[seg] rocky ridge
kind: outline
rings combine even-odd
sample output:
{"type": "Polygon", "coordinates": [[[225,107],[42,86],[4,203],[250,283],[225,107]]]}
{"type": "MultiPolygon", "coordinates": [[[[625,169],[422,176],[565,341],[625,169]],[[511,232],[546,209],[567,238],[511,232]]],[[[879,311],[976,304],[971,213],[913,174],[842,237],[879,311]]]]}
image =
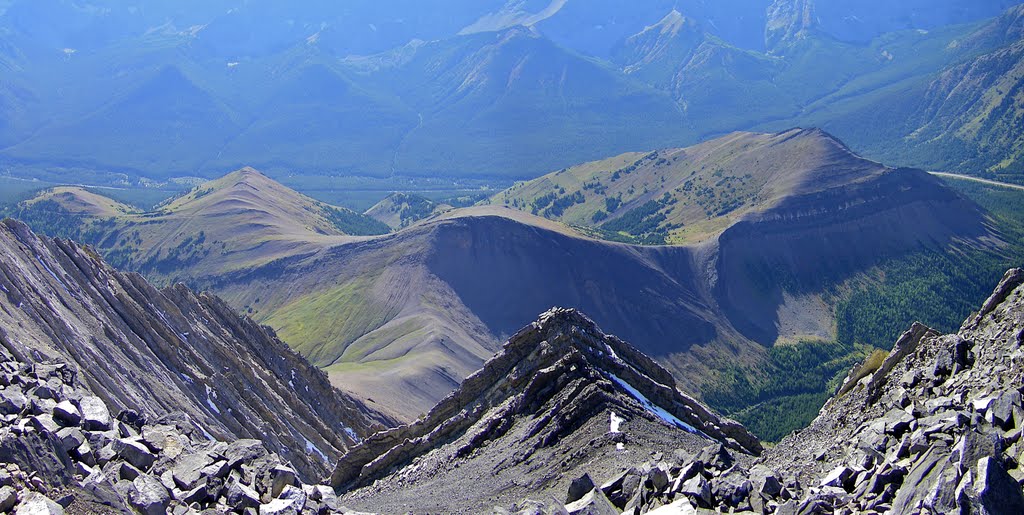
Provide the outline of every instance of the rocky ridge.
{"type": "Polygon", "coordinates": [[[720,418],[700,403],[678,391],[670,374],[649,358],[616,337],[604,334],[593,322],[575,310],[555,308],[510,338],[501,352],[426,415],[414,423],[371,436],[342,456],[330,480],[346,503],[357,508],[383,512],[412,511],[472,512],[509,504],[533,492],[556,492],[568,486],[573,472],[582,469],[594,474],[611,472],[622,463],[640,463],[648,459],[653,449],[668,446],[684,448],[683,452],[698,452],[711,443],[747,458],[761,451],[760,442],[739,424],[720,418]]]}
{"type": "Polygon", "coordinates": [[[82,384],[115,412],[131,409],[150,422],[171,417],[182,426],[189,426],[212,440],[258,439],[293,465],[301,477],[316,480],[325,476],[329,466],[348,446],[393,421],[333,388],[325,375],[275,337],[273,331],[237,314],[217,297],[195,293],[180,284],[158,291],[137,274],[120,273],[107,266],[92,250],[65,240],[38,238],[22,223],[6,219],[0,226],[0,355],[26,365],[51,362],[65,363],[80,379],[82,384]]]}
{"type": "Polygon", "coordinates": [[[703,510],[785,514],[838,513],[1024,513],[1024,458],[1022,389],[1024,368],[1024,269],[1010,270],[978,313],[967,320],[956,334],[943,335],[918,323],[905,333],[884,360],[870,360],[852,370],[844,384],[808,428],[792,434],[756,460],[737,459],[726,448],[712,446],[695,455],[678,450],[668,458],[625,469],[598,487],[587,475],[573,481],[564,507],[530,501],[518,505],[532,513],[697,513],[703,510]]]}

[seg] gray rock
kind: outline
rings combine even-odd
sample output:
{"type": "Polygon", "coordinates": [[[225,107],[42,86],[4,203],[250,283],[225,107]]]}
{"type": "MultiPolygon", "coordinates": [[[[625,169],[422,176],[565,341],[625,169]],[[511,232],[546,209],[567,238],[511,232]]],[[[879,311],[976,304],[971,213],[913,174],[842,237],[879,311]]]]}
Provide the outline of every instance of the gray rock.
{"type": "Polygon", "coordinates": [[[278,499],[283,500],[292,501],[294,506],[300,511],[305,507],[307,500],[307,496],[303,489],[295,486],[288,485],[284,487],[278,499]]]}
{"type": "Polygon", "coordinates": [[[589,492],[596,487],[588,474],[584,473],[583,475],[573,480],[570,484],[566,500],[566,504],[570,504],[584,497],[589,492]]]}
{"type": "Polygon", "coordinates": [[[709,484],[703,476],[698,475],[682,483],[679,494],[685,495],[696,501],[700,507],[709,508],[712,506],[712,492],[709,484]]]}
{"type": "Polygon", "coordinates": [[[156,460],[156,456],[151,453],[146,446],[137,440],[124,438],[113,441],[113,449],[116,454],[141,470],[148,471],[156,460]]]}
{"type": "Polygon", "coordinates": [[[669,485],[669,476],[666,470],[659,466],[657,466],[648,471],[647,480],[650,481],[655,491],[661,492],[669,485]]]}
{"type": "Polygon", "coordinates": [[[712,468],[723,471],[731,467],[735,461],[734,457],[723,444],[717,443],[705,447],[698,456],[697,460],[705,464],[706,467],[712,468]]]}
{"type": "Polygon", "coordinates": [[[143,474],[140,470],[129,463],[125,462],[120,462],[115,467],[116,474],[119,479],[124,480],[132,481],[143,474]]]}
{"type": "Polygon", "coordinates": [[[88,444],[85,434],[77,427],[66,427],[61,429],[57,433],[57,438],[60,440],[62,448],[65,452],[78,448],[84,444],[88,444]]]}
{"type": "Polygon", "coordinates": [[[820,486],[825,487],[827,486],[841,488],[848,491],[850,490],[851,483],[854,476],[854,471],[848,467],[844,466],[838,466],[832,470],[821,479],[820,486]]]}
{"type": "Polygon", "coordinates": [[[750,471],[750,477],[752,484],[753,491],[766,500],[776,499],[780,494],[782,490],[782,486],[777,475],[773,471],[762,465],[756,465],[750,471]]]}
{"type": "Polygon", "coordinates": [[[203,469],[213,463],[213,459],[203,451],[198,453],[178,456],[172,469],[173,479],[177,486],[183,490],[187,491],[193,489],[202,476],[203,469]]]}
{"type": "Polygon", "coordinates": [[[884,432],[898,438],[905,432],[910,429],[911,425],[914,421],[914,417],[901,409],[892,409],[885,414],[883,418],[884,424],[884,432]]]}
{"type": "Polygon", "coordinates": [[[240,439],[230,443],[224,452],[224,457],[227,461],[230,468],[237,469],[243,462],[247,462],[267,455],[268,453],[266,449],[260,441],[251,439],[240,439]]]}
{"type": "MultiPolygon", "coordinates": [[[[226,499],[228,504],[236,509],[255,508],[259,508],[260,504],[259,494],[253,489],[238,481],[234,481],[229,484],[227,490],[226,499]]],[[[334,501],[337,505],[337,499],[335,495],[334,501]]],[[[334,494],[333,488],[329,493],[334,494]]]]}
{"type": "Polygon", "coordinates": [[[950,349],[946,348],[941,348],[936,355],[934,365],[932,371],[932,375],[936,378],[942,378],[950,374],[953,370],[953,363],[954,365],[953,355],[950,349]]]}
{"type": "Polygon", "coordinates": [[[21,414],[29,405],[29,399],[18,389],[13,387],[0,390],[0,411],[4,414],[21,414]]]}
{"type": "Polygon", "coordinates": [[[84,396],[78,401],[78,406],[82,415],[82,420],[83,428],[89,431],[108,431],[111,427],[111,417],[106,405],[99,397],[93,396],[84,396]]]}
{"type": "Polygon", "coordinates": [[[53,416],[55,420],[62,425],[76,427],[80,425],[82,417],[77,407],[69,401],[65,400],[58,403],[53,410],[53,416]]]}
{"type": "Polygon", "coordinates": [[[44,495],[37,492],[28,492],[15,509],[15,515],[63,515],[64,511],[63,507],[44,495]]]}
{"type": "Polygon", "coordinates": [[[946,448],[932,447],[915,462],[897,493],[892,503],[893,513],[911,513],[917,511],[931,493],[939,479],[943,470],[951,466],[946,448]]]}
{"type": "Polygon", "coordinates": [[[143,515],[163,515],[166,511],[171,499],[169,492],[160,481],[152,476],[146,475],[140,475],[132,481],[128,496],[129,503],[143,515]]]}
{"type": "Polygon", "coordinates": [[[990,457],[984,457],[977,462],[977,478],[974,482],[974,497],[977,503],[983,509],[982,513],[997,514],[1024,513],[1024,496],[1019,485],[1006,472],[996,458],[990,457]]]}
{"type": "Polygon", "coordinates": [[[917,385],[920,380],[920,371],[915,368],[907,371],[903,374],[900,380],[901,385],[906,388],[911,388],[917,385]]]}
{"type": "Polygon", "coordinates": [[[54,435],[62,428],[53,418],[51,414],[41,414],[33,416],[30,420],[31,425],[38,431],[45,434],[52,434],[54,435]]]}
{"type": "Polygon", "coordinates": [[[284,465],[277,465],[270,470],[270,477],[271,481],[270,494],[272,498],[278,498],[287,486],[296,486],[299,484],[294,470],[284,465]]]}
{"type": "Polygon", "coordinates": [[[325,485],[313,485],[313,498],[331,511],[340,511],[340,506],[339,501],[333,488],[325,485]]]}
{"type": "Polygon", "coordinates": [[[13,487],[5,485],[5,486],[0,487],[0,512],[7,513],[11,511],[14,508],[18,501],[18,492],[13,487]]]}
{"type": "Polygon", "coordinates": [[[595,488],[589,492],[582,498],[565,506],[566,511],[571,515],[619,515],[620,511],[614,506],[602,492],[601,489],[595,488]]]}
{"type": "Polygon", "coordinates": [[[1014,411],[1020,409],[1021,405],[1021,394],[1015,390],[1010,390],[1001,394],[992,404],[987,414],[990,422],[1006,430],[1014,428],[1014,411]]]}
{"type": "Polygon", "coordinates": [[[752,482],[735,474],[713,479],[711,483],[711,487],[713,499],[718,503],[734,508],[739,506],[746,502],[750,495],[752,488],[752,482]]]}
{"type": "Polygon", "coordinates": [[[951,460],[959,466],[960,473],[962,474],[978,463],[981,458],[989,456],[997,456],[1001,451],[999,437],[991,434],[984,434],[971,430],[964,433],[953,448],[951,454],[951,460]]]}

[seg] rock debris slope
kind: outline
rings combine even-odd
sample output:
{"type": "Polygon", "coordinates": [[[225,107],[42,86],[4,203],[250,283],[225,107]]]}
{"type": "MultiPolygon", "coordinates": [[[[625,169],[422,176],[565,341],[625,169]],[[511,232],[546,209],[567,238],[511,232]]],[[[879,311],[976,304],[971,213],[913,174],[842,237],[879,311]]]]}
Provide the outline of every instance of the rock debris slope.
{"type": "Polygon", "coordinates": [[[592,321],[576,311],[555,308],[513,336],[500,353],[419,421],[370,437],[341,457],[331,483],[343,493],[342,500],[347,506],[383,512],[476,512],[496,506],[507,506],[536,493],[562,495],[573,476],[585,471],[595,477],[613,474],[622,464],[639,464],[649,459],[653,450],[662,448],[698,451],[713,443],[746,457],[761,451],[760,442],[737,423],[721,419],[695,400],[678,392],[670,373],[618,338],[603,334],[592,321]]]}
{"type": "Polygon", "coordinates": [[[22,363],[5,356],[0,361],[0,501],[0,511],[49,515],[72,514],[140,513],[146,515],[197,513],[204,510],[220,513],[300,514],[306,515],[343,512],[332,489],[324,485],[303,485],[294,469],[278,455],[268,452],[259,440],[239,439],[229,442],[211,441],[187,420],[149,421],[134,411],[124,410],[113,416],[107,405],[82,384],[73,367],[60,363],[22,363]]]}
{"type": "Polygon", "coordinates": [[[116,414],[129,409],[148,421],[166,420],[190,427],[211,439],[256,438],[293,465],[302,478],[320,479],[341,452],[377,428],[390,425],[392,421],[331,387],[326,376],[277,339],[272,331],[237,315],[217,297],[195,293],[180,285],[158,291],[137,274],[124,274],[111,269],[90,250],[65,240],[38,238],[22,223],[7,219],[0,224],[0,349],[6,359],[28,365],[56,361],[69,364],[84,384],[116,414]]]}
{"type": "Polygon", "coordinates": [[[786,514],[853,513],[954,513],[999,514],[1024,513],[1024,457],[1022,393],[1024,377],[1024,270],[1010,270],[979,312],[966,321],[957,334],[942,335],[922,325],[916,324],[901,337],[884,361],[868,362],[852,370],[847,380],[808,428],[794,433],[753,461],[723,448],[708,447],[699,454],[659,453],[639,467],[625,464],[619,473],[594,477],[609,480],[599,487],[583,476],[572,483],[565,506],[529,501],[519,504],[536,512],[565,513],[696,513],[701,510],[786,514]]]}

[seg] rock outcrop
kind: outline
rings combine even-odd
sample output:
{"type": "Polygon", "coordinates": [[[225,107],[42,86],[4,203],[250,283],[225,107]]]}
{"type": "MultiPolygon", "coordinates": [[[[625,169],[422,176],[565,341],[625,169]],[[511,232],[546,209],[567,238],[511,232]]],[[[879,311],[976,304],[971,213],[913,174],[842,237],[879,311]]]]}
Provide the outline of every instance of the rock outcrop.
{"type": "MultiPolygon", "coordinates": [[[[957,334],[942,335],[917,323],[895,345],[887,359],[873,370],[858,366],[809,427],[793,434],[755,460],[744,460],[724,447],[709,446],[698,454],[663,454],[640,466],[628,466],[586,493],[570,488],[566,506],[547,505],[537,511],[548,513],[600,513],[605,500],[626,513],[696,513],[700,509],[777,514],[830,513],[962,513],[1000,514],[1024,512],[1024,401],[1024,270],[1010,270],[979,312],[966,321],[957,334]]],[[[571,483],[594,485],[589,478],[571,483]]]]}
{"type": "MultiPolygon", "coordinates": [[[[81,424],[88,429],[104,429],[110,422],[101,405],[114,415],[128,409],[148,423],[162,422],[187,427],[210,440],[257,439],[294,466],[299,475],[308,480],[322,479],[341,452],[377,429],[393,424],[391,420],[331,387],[326,376],[276,338],[272,330],[241,317],[215,296],[195,293],[180,284],[159,291],[137,274],[120,273],[107,266],[92,250],[65,240],[36,237],[24,224],[7,219],[0,224],[0,358],[30,366],[61,361],[97,399],[74,406],[57,400],[45,410],[56,421],[81,424]]],[[[13,414],[26,409],[22,396],[12,390],[6,400],[13,414]]],[[[149,464],[144,456],[136,466],[149,464]]]]}
{"type": "Polygon", "coordinates": [[[669,372],[623,341],[603,333],[595,324],[577,311],[555,308],[510,338],[501,352],[416,423],[372,435],[340,458],[331,483],[343,494],[343,502],[357,508],[385,511],[476,511],[512,502],[537,492],[551,494],[568,488],[573,474],[584,470],[595,477],[610,473],[623,463],[643,464],[654,449],[667,447],[694,454],[710,444],[748,459],[762,449],[757,439],[735,422],[719,418],[700,403],[678,391],[669,372]]]}

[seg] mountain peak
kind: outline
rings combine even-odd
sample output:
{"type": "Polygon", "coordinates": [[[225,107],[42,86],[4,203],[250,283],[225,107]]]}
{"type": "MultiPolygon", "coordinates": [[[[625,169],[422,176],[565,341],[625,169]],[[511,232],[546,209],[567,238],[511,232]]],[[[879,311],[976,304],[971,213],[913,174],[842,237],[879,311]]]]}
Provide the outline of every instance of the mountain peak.
{"type": "Polygon", "coordinates": [[[536,463],[551,463],[542,488],[561,489],[569,479],[561,477],[563,458],[605,473],[627,461],[646,459],[648,442],[665,441],[694,451],[718,443],[741,453],[761,453],[760,442],[737,423],[718,417],[702,404],[678,391],[669,372],[622,340],[602,332],[593,321],[576,309],[553,308],[511,337],[498,354],[417,422],[372,436],[340,459],[332,477],[332,485],[358,498],[384,487],[383,483],[400,476],[407,486],[402,495],[415,495],[420,487],[439,480],[433,473],[425,473],[426,461],[441,460],[445,463],[434,472],[444,475],[445,483],[460,484],[460,474],[493,474],[496,495],[522,495],[510,480],[530,470],[536,474],[536,463]],[[497,468],[491,462],[492,452],[506,457],[497,468]]]}

